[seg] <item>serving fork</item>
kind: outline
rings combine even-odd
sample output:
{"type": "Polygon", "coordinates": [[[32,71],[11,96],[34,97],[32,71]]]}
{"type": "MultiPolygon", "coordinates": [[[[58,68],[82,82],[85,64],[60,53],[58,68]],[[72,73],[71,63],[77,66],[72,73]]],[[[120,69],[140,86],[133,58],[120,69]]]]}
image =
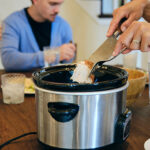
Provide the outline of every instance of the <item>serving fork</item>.
{"type": "Polygon", "coordinates": [[[114,59],[121,54],[128,48],[124,47],[116,56],[109,57],[111,58],[106,60],[100,61],[95,64],[94,65],[91,70],[89,76],[94,73],[97,68],[100,67],[105,63],[110,61],[114,59]]]}

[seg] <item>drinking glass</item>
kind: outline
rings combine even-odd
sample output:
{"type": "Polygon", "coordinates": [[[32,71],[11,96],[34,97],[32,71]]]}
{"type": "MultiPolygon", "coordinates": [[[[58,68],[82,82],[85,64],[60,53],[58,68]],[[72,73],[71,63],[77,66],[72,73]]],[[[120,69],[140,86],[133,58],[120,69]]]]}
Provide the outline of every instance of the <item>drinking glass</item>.
{"type": "MultiPolygon", "coordinates": [[[[52,48],[48,46],[44,46],[46,47],[43,47],[43,51],[46,53],[47,57],[47,59],[51,60],[51,63],[53,63],[53,60],[54,62],[59,55],[59,49],[57,48],[52,48]]],[[[50,62],[49,64],[46,60],[45,63],[44,67],[49,67],[50,66],[50,62]]]]}
{"type": "Polygon", "coordinates": [[[14,73],[9,73],[7,74],[3,74],[1,77],[1,81],[2,83],[1,88],[2,86],[3,102],[6,104],[18,104],[24,102],[24,90],[25,76],[24,74],[14,73]]]}
{"type": "MultiPolygon", "coordinates": [[[[43,46],[43,51],[51,50],[50,49],[50,47],[49,46],[45,46],[44,48],[43,46]]],[[[48,67],[49,65],[49,64],[46,60],[44,63],[44,67],[48,67]]]]}

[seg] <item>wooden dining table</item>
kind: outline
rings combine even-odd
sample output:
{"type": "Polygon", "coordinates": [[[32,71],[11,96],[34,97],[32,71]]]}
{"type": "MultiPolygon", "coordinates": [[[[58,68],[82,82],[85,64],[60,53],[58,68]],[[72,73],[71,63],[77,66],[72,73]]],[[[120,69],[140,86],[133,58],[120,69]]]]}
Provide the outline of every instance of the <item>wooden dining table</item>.
{"type": "MultiPolygon", "coordinates": [[[[26,95],[25,93],[25,98],[23,103],[19,104],[3,104],[2,90],[0,90],[0,145],[9,140],[29,132],[37,132],[37,127],[36,120],[37,122],[36,113],[36,104],[35,95],[33,94],[29,95],[31,94],[26,95]]],[[[100,149],[103,150],[144,150],[144,143],[149,137],[150,139],[150,108],[148,90],[149,90],[148,86],[146,86],[142,95],[142,96],[138,97],[133,105],[129,106],[129,108],[132,112],[132,119],[131,123],[130,134],[126,141],[120,144],[113,144],[103,148],[100,149]]],[[[49,147],[44,145],[38,141],[38,139],[37,134],[31,134],[14,141],[2,148],[2,150],[46,150],[50,149],[49,147]]],[[[21,72],[24,73],[27,77],[31,77],[31,72],[21,72]]],[[[0,75],[7,73],[3,70],[0,70],[0,75]]]]}

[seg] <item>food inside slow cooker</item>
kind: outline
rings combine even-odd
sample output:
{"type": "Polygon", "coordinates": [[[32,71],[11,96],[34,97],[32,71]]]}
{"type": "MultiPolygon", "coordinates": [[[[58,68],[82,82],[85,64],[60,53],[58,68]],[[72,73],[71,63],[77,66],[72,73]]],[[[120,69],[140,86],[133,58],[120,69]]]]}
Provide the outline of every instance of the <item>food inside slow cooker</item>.
{"type": "Polygon", "coordinates": [[[91,75],[89,76],[91,70],[94,64],[93,62],[86,60],[85,61],[81,61],[76,64],[76,69],[75,67],[72,77],[71,75],[71,80],[75,81],[73,82],[84,83],[93,83],[94,81],[94,75],[91,75]]]}
{"type": "MultiPolygon", "coordinates": [[[[45,75],[42,79],[42,80],[51,82],[60,83],[76,83],[78,82],[74,82],[71,78],[73,74],[74,70],[73,68],[69,70],[67,69],[63,69],[58,71],[60,72],[56,71],[54,71],[49,74],[45,75]]],[[[101,69],[99,69],[95,71],[95,77],[93,83],[108,81],[110,80],[110,81],[118,78],[118,75],[113,73],[110,71],[103,68],[101,69]]]]}
{"type": "Polygon", "coordinates": [[[98,67],[94,73],[95,76],[94,81],[93,83],[79,83],[75,82],[70,79],[73,74],[74,69],[76,68],[76,64],[70,64],[68,65],[61,65],[45,68],[41,69],[41,70],[34,73],[33,76],[33,80],[36,86],[37,85],[39,87],[50,90],[65,91],[78,92],[97,91],[101,91],[108,90],[116,88],[118,88],[125,85],[127,81],[128,75],[126,71],[122,69],[115,67],[106,65],[100,66],[98,67]]]}

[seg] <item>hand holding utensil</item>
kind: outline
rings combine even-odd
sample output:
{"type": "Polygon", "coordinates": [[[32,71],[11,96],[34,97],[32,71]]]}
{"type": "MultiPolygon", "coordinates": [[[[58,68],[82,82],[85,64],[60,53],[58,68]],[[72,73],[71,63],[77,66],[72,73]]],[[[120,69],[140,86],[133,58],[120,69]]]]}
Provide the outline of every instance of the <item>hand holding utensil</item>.
{"type": "Polygon", "coordinates": [[[94,72],[97,67],[101,67],[104,63],[110,61],[114,59],[127,49],[125,46],[116,56],[113,56],[109,59],[97,62],[93,67],[89,75],[89,76],[94,72]]]}
{"type": "MultiPolygon", "coordinates": [[[[117,42],[117,39],[118,37],[122,32],[120,28],[121,24],[125,21],[126,21],[126,18],[123,18],[120,22],[118,27],[114,34],[106,40],[104,42],[89,58],[88,60],[94,63],[94,65],[89,75],[90,77],[91,73],[95,72],[94,71],[96,66],[101,65],[106,61],[109,61],[113,59],[118,56],[118,55],[109,60],[110,56],[111,57],[117,42]]],[[[125,48],[118,54],[120,54],[127,49],[125,48]]]]}

